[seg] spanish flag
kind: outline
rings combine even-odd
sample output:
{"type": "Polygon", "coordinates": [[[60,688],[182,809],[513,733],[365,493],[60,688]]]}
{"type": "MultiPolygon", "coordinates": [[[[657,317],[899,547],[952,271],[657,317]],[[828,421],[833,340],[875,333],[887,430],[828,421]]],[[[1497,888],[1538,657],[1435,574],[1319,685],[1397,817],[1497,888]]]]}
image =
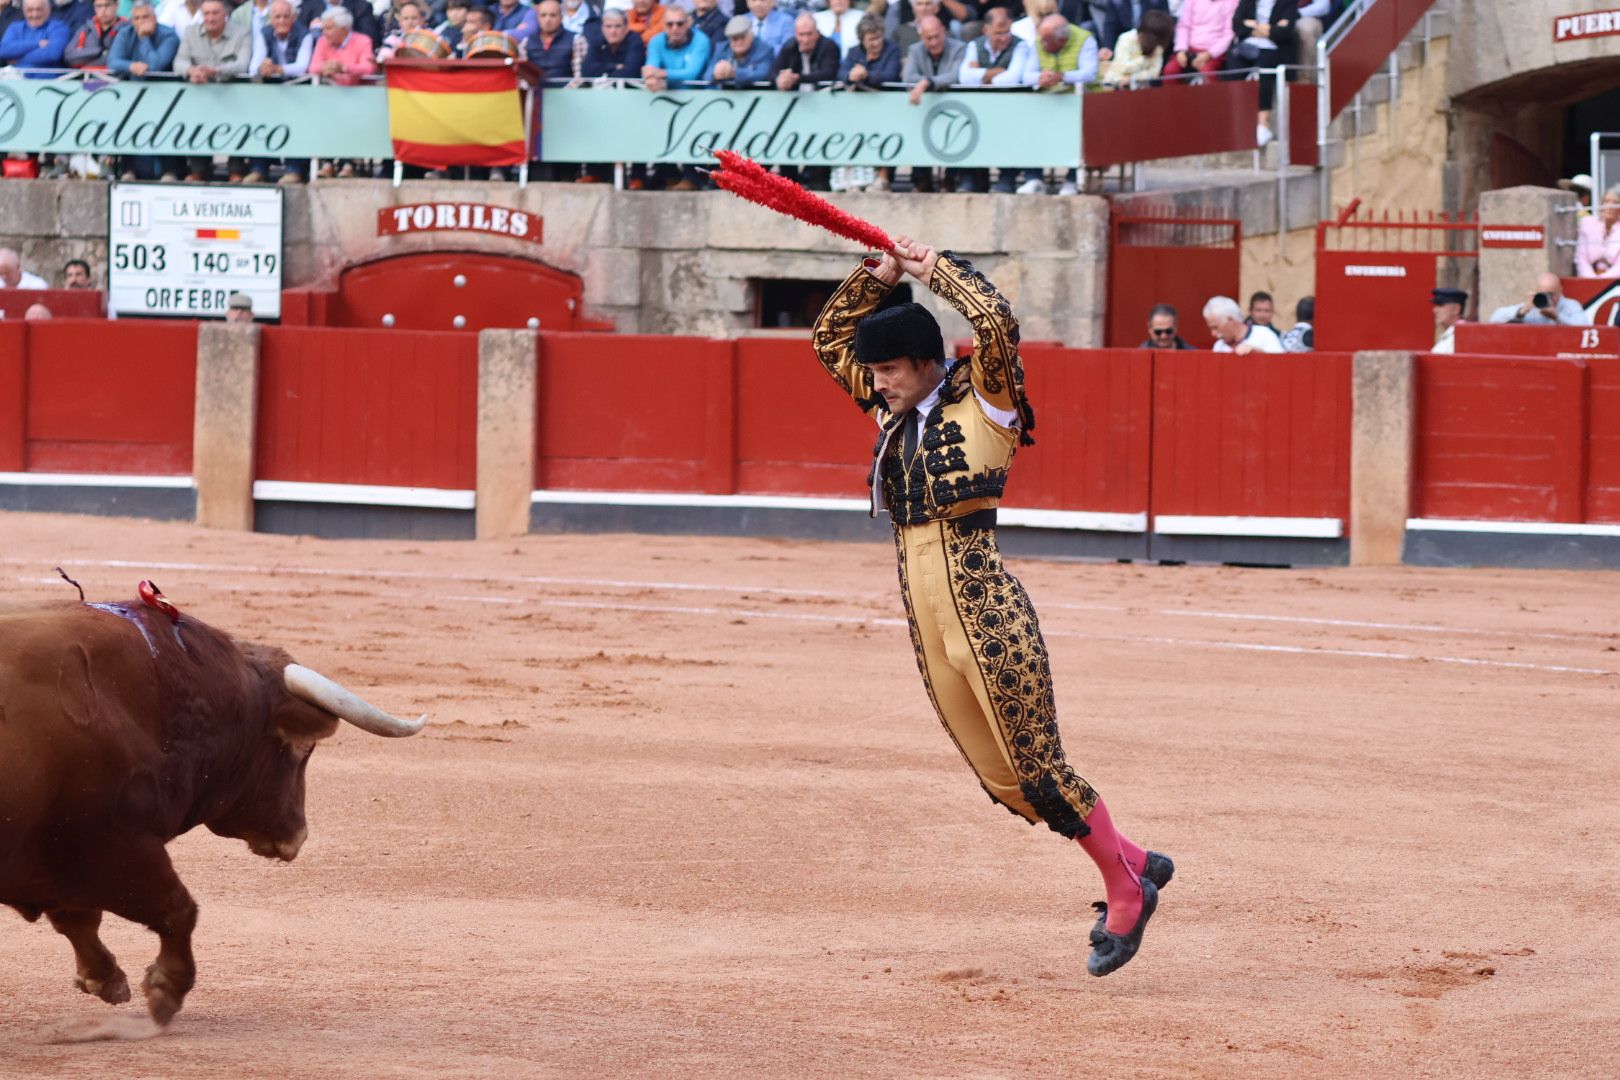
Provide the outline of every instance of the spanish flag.
{"type": "Polygon", "coordinates": [[[522,164],[527,158],[516,69],[509,65],[475,68],[452,62],[389,62],[385,65],[391,138],[396,160],[430,169],[461,165],[503,166],[522,164]]]}

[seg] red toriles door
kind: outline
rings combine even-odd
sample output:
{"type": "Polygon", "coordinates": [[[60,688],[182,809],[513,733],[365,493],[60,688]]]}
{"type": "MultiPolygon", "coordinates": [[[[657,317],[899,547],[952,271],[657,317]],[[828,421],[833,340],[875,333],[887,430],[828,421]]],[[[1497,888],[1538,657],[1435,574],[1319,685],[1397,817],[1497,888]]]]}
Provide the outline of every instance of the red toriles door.
{"type": "Polygon", "coordinates": [[[425,330],[477,330],[487,328],[532,328],[563,331],[579,329],[583,289],[581,278],[528,260],[470,252],[433,252],[388,258],[349,268],[340,275],[334,325],[377,328],[386,327],[425,330]]]}

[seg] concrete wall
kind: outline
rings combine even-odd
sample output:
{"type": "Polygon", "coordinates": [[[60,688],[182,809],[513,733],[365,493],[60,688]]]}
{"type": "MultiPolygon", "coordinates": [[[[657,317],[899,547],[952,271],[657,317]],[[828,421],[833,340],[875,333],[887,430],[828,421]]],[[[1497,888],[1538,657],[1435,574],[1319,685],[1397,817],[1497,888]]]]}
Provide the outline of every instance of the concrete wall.
{"type": "MultiPolygon", "coordinates": [[[[855,245],[720,193],[616,192],[605,185],[537,183],[522,191],[513,184],[412,181],[395,190],[387,181],[329,180],[287,190],[285,239],[289,288],[329,281],[345,266],[389,255],[440,249],[476,250],[533,258],[583,277],[587,312],[614,320],[619,330],[724,335],[750,328],[754,322],[753,278],[842,279],[860,255],[855,245]],[[378,237],[375,216],[382,207],[435,200],[487,202],[526,210],[544,217],[543,245],[467,232],[378,237]]],[[[1085,346],[1101,344],[1106,296],[1108,209],[1100,197],[857,194],[838,196],[840,206],[883,227],[971,257],[1013,301],[1027,337],[1085,346]]],[[[101,281],[106,261],[107,187],[88,181],[0,181],[0,244],[20,247],[25,266],[54,281],[68,257],[88,258],[101,281]]],[[[966,323],[948,320],[947,331],[964,332],[966,323]]]]}

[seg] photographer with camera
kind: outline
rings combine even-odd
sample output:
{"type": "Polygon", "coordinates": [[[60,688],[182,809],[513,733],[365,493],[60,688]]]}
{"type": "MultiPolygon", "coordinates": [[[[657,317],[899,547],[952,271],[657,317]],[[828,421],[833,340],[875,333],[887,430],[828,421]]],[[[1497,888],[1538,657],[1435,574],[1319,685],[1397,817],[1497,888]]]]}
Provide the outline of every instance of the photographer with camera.
{"type": "Polygon", "coordinates": [[[1560,278],[1555,274],[1549,272],[1538,275],[1535,290],[1521,305],[1506,305],[1494,310],[1488,321],[1492,323],[1517,323],[1529,325],[1549,325],[1588,326],[1592,324],[1590,318],[1579,303],[1563,295],[1560,278]]]}

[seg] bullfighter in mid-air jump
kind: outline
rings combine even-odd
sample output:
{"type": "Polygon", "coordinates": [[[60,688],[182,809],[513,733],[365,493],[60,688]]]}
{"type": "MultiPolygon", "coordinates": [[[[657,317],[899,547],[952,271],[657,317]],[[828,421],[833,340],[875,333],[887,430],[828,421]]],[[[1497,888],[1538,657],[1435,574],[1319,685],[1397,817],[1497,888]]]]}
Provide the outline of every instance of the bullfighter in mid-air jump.
{"type": "Polygon", "coordinates": [[[966,261],[899,237],[891,253],[865,260],[828,301],[816,324],[812,344],[832,378],[880,425],[870,482],[873,512],[886,505],[894,527],[901,585],[919,670],[939,717],[992,800],[1077,842],[1102,872],[1107,897],[1090,937],[1089,973],[1100,976],[1116,971],[1134,956],[1174,867],[1169,857],[1140,848],[1116,829],[1098,793],[1068,765],[1060,743],[1049,662],[1034,610],[1020,582],[1004,569],[996,538],[996,510],[1016,447],[1033,442],[1034,415],[1024,392],[1017,323],[1004,296],[966,261]],[[946,365],[941,329],[931,313],[918,303],[881,307],[903,275],[908,273],[968,318],[976,340],[971,358],[946,365]]]}

